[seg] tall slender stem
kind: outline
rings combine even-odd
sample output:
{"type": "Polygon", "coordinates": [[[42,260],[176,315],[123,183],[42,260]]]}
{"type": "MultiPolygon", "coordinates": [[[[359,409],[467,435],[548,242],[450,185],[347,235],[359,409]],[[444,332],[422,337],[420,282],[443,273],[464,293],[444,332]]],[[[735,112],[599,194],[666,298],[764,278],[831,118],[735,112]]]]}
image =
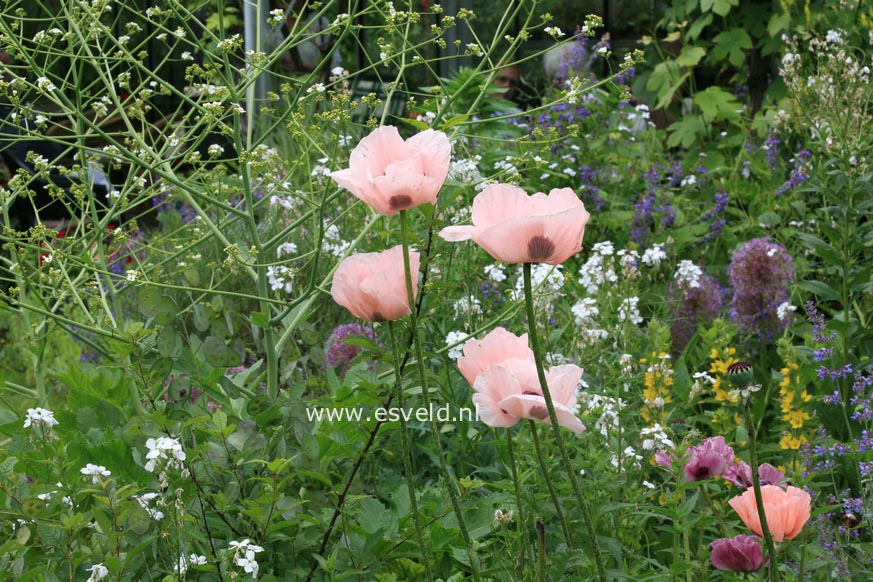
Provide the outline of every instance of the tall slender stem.
{"type": "MultiPolygon", "coordinates": [[[[420,383],[425,405],[428,410],[432,410],[426,372],[424,368],[425,363],[418,325],[412,279],[413,275],[411,271],[409,249],[409,235],[407,221],[406,210],[400,210],[401,235],[408,302],[410,307],[410,324],[420,383]]],[[[441,443],[439,431],[434,418],[430,414],[429,422],[432,438],[443,478],[446,482],[454,511],[462,537],[465,543],[474,580],[480,581],[478,557],[473,547],[472,540],[466,525],[460,503],[460,494],[456,480],[449,470],[441,443]]]]}
{"type": "Polygon", "coordinates": [[[769,561],[768,569],[770,582],[778,582],[780,579],[776,562],[777,553],[773,539],[768,526],[766,514],[762,496],[760,480],[758,472],[758,463],[756,447],[756,443],[757,431],[752,419],[747,400],[743,406],[743,411],[745,420],[749,433],[750,455],[750,467],[756,504],[756,508],[759,518],[768,553],[769,561]]]}
{"type": "Polygon", "coordinates": [[[576,471],[571,463],[564,443],[553,402],[547,382],[543,365],[543,357],[539,343],[534,306],[531,278],[531,263],[524,263],[523,270],[525,301],[529,330],[529,338],[532,350],[534,354],[538,378],[543,394],[556,442],[558,446],[562,461],[580,508],[587,531],[590,550],[594,558],[597,571],[597,577],[600,582],[606,582],[606,570],[600,551],[589,503],[580,488],[576,475],[576,471]]]}
{"type": "Polygon", "coordinates": [[[531,419],[529,425],[531,431],[537,457],[551,498],[565,537],[568,548],[573,549],[575,546],[569,526],[564,515],[555,489],[542,452],[536,425],[531,419]]]}
{"type": "MultiPolygon", "coordinates": [[[[411,448],[407,424],[404,415],[400,413],[401,439],[401,445],[404,468],[410,500],[410,506],[417,538],[421,551],[427,579],[433,581],[433,575],[428,554],[428,549],[424,542],[417,502],[412,463],[411,448]]],[[[397,337],[393,322],[389,320],[388,324],[390,339],[393,351],[393,358],[395,373],[395,396],[398,406],[402,408],[404,404],[402,383],[403,377],[403,372],[401,367],[402,351],[397,342],[397,337]]]]}
{"type": "Polygon", "coordinates": [[[514,452],[512,429],[506,429],[508,452],[510,467],[514,485],[518,515],[518,521],[522,547],[519,555],[518,570],[518,574],[522,580],[524,577],[524,573],[526,557],[528,546],[528,539],[526,525],[526,521],[523,506],[520,482],[514,452]]]}

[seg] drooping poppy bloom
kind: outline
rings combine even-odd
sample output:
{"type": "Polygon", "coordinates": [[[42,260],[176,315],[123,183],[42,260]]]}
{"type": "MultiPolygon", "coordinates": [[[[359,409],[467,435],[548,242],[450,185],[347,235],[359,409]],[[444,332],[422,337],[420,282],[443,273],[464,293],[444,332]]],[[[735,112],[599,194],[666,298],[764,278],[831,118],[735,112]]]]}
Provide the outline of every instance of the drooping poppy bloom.
{"type": "Polygon", "coordinates": [[[518,336],[501,327],[492,330],[481,339],[473,338],[464,343],[462,348],[463,354],[458,360],[458,366],[463,376],[472,387],[475,383],[476,378],[495,364],[499,364],[511,359],[516,359],[534,362],[534,355],[528,343],[528,334],[518,336]]]}
{"type": "MultiPolygon", "coordinates": [[[[361,253],[349,256],[340,263],[333,276],[331,294],[335,302],[349,310],[356,317],[372,322],[395,320],[409,314],[410,310],[406,286],[402,246],[398,245],[380,253],[361,253]]],[[[417,295],[417,277],[420,264],[420,254],[410,250],[410,267],[412,274],[413,295],[417,295]]]]}
{"type": "MultiPolygon", "coordinates": [[[[483,338],[468,340],[463,347],[463,354],[458,360],[459,370],[474,389],[473,401],[476,406],[478,416],[486,425],[494,427],[512,427],[522,418],[550,423],[549,414],[537,374],[534,354],[528,344],[527,334],[517,336],[502,328],[496,328],[483,338]]],[[[576,416],[577,388],[584,370],[574,365],[555,366],[546,372],[546,378],[559,424],[577,433],[584,431],[585,427],[576,416]]]]}
{"type": "Polygon", "coordinates": [[[759,570],[765,562],[759,537],[744,534],[731,538],[718,539],[711,543],[712,550],[710,556],[711,562],[716,569],[738,572],[753,572],[759,570]]]}
{"type": "Polygon", "coordinates": [[[355,147],[350,156],[349,168],[333,172],[329,175],[338,184],[366,203],[378,213],[390,217],[397,211],[416,207],[425,203],[436,203],[437,196],[449,172],[451,153],[451,144],[444,133],[430,129],[420,133],[404,141],[395,126],[384,126],[376,129],[367,136],[355,147]]]}
{"type": "Polygon", "coordinates": [[[445,240],[452,242],[472,239],[498,261],[511,264],[534,263],[561,264],[580,250],[585,228],[590,216],[576,194],[570,188],[552,189],[549,194],[539,193],[529,196],[520,187],[504,184],[496,184],[488,187],[475,197],[472,207],[472,225],[446,227],[439,234],[445,240]]]}
{"type": "MultiPolygon", "coordinates": [[[[493,427],[513,427],[521,418],[551,424],[547,405],[540,386],[534,363],[526,360],[508,360],[502,364],[493,365],[477,377],[473,387],[475,392],[473,399],[479,418],[486,424],[493,427]]],[[[554,367],[547,371],[546,378],[556,415],[558,424],[576,433],[584,432],[585,427],[576,415],[577,387],[584,371],[580,367],[571,364],[554,367]]]]}
{"type": "Polygon", "coordinates": [[[687,482],[699,481],[722,475],[728,464],[734,460],[734,453],[731,447],[726,444],[723,436],[704,439],[699,445],[691,446],[687,452],[688,459],[683,468],[687,482]]]}
{"type": "MultiPolygon", "coordinates": [[[[723,474],[723,478],[727,481],[742,489],[747,489],[753,486],[751,467],[746,463],[742,461],[730,464],[723,474]]],[[[761,485],[780,485],[784,480],[785,476],[779,469],[768,463],[759,465],[758,472],[759,478],[761,485]]]]}
{"type": "MultiPolygon", "coordinates": [[[[780,542],[792,539],[798,535],[809,518],[811,499],[810,494],[801,489],[790,485],[784,489],[774,485],[761,486],[761,491],[764,508],[769,530],[775,542],[780,542]]],[[[763,530],[756,504],[754,490],[749,488],[743,494],[729,500],[729,504],[733,507],[743,522],[750,530],[758,535],[763,537],[763,530]]]]}

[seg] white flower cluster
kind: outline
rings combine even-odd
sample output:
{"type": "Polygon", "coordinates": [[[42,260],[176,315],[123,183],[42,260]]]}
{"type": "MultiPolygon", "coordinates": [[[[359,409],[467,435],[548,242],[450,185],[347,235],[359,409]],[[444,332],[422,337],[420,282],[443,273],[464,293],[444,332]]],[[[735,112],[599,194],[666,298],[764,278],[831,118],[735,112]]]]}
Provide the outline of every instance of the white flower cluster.
{"type": "Polygon", "coordinates": [[[599,328],[597,319],[600,314],[596,299],[589,297],[585,297],[570,308],[573,315],[577,328],[575,331],[579,343],[582,347],[595,344],[599,341],[608,337],[608,333],[605,329],[599,328]]]}
{"type": "Polygon", "coordinates": [[[350,246],[350,243],[342,239],[339,229],[336,224],[331,224],[324,232],[322,244],[322,249],[327,252],[331,252],[335,257],[339,257],[343,256],[350,246]]]}
{"type": "Polygon", "coordinates": [[[454,303],[454,314],[456,318],[465,317],[472,315],[480,314],[482,311],[480,302],[476,297],[469,296],[461,298],[454,303]]]}
{"type": "Polygon", "coordinates": [[[689,260],[681,260],[674,277],[677,283],[682,286],[688,288],[696,288],[700,287],[700,278],[703,274],[702,269],[689,260]]]}
{"type": "Polygon", "coordinates": [[[40,407],[36,408],[31,408],[27,409],[26,417],[23,426],[24,428],[33,427],[40,427],[44,429],[49,429],[58,424],[58,421],[56,420],[52,411],[40,407]]]}
{"type": "Polygon", "coordinates": [[[614,268],[612,260],[606,258],[613,254],[611,244],[597,249],[598,243],[593,250],[594,252],[582,266],[579,271],[579,281],[589,295],[596,295],[601,286],[616,283],[618,278],[614,268]]]}
{"type": "Polygon", "coordinates": [[[448,176],[449,179],[468,185],[480,185],[484,180],[478,169],[478,164],[481,160],[481,156],[477,155],[472,158],[452,160],[448,176]]]}
{"type": "Polygon", "coordinates": [[[178,563],[174,568],[174,572],[181,574],[185,574],[191,565],[207,565],[207,560],[205,556],[193,553],[188,556],[180,556],[178,563]]]}
{"type": "Polygon", "coordinates": [[[667,258],[667,256],[664,250],[664,243],[658,243],[645,250],[642,256],[642,261],[644,265],[655,267],[659,266],[661,262],[667,258]]]}
{"type": "MultiPolygon", "coordinates": [[[[547,309],[551,307],[553,301],[560,296],[560,292],[564,285],[565,280],[562,270],[563,264],[553,266],[545,263],[536,263],[531,266],[531,285],[535,300],[535,305],[540,309],[547,309]]],[[[509,296],[514,300],[524,300],[524,283],[522,273],[519,272],[515,287],[509,296]]]]}
{"type": "Polygon", "coordinates": [[[484,268],[485,276],[491,281],[495,283],[499,283],[504,281],[508,278],[502,265],[498,263],[490,263],[484,268]]]}
{"type": "Polygon", "coordinates": [[[589,414],[598,414],[599,416],[594,425],[601,435],[608,437],[609,431],[618,430],[620,425],[619,418],[619,414],[626,404],[623,400],[607,396],[592,393],[585,391],[581,391],[579,395],[581,406],[588,410],[589,414]]]}
{"type": "Polygon", "coordinates": [[[655,423],[652,427],[641,428],[640,435],[643,440],[642,445],[643,450],[649,451],[658,450],[671,450],[675,448],[673,441],[669,437],[665,429],[659,423],[655,423]]]}
{"type": "Polygon", "coordinates": [[[150,472],[155,472],[156,469],[163,469],[181,468],[186,458],[186,454],[182,448],[181,444],[177,439],[169,437],[161,437],[157,438],[149,438],[146,442],[146,447],[148,450],[146,457],[147,461],[145,465],[145,469],[150,472]]]}
{"type": "Polygon", "coordinates": [[[100,481],[101,477],[108,477],[111,475],[111,471],[107,470],[105,466],[100,466],[89,463],[80,470],[80,473],[87,476],[91,476],[92,480],[92,484],[96,484],[100,481]]]}
{"type": "MultiPolygon", "coordinates": [[[[622,454],[621,464],[626,465],[629,461],[633,469],[640,469],[640,461],[642,460],[642,456],[638,454],[632,446],[626,446],[622,454]]],[[[613,467],[618,468],[619,466],[619,459],[617,454],[613,452],[611,455],[611,463],[613,467]]]]}
{"type": "Polygon", "coordinates": [[[164,518],[164,513],[157,509],[150,506],[150,502],[159,497],[159,493],[147,493],[140,496],[132,496],[153,520],[160,521],[164,518]]]}
{"type": "Polygon", "coordinates": [[[89,568],[85,570],[90,573],[90,575],[86,582],[99,582],[105,579],[109,574],[109,570],[101,563],[93,565],[89,568]]]}
{"type": "Polygon", "coordinates": [[[463,355],[463,346],[465,341],[470,338],[468,333],[457,331],[450,331],[447,335],[445,339],[446,346],[454,346],[449,349],[447,356],[452,360],[456,360],[463,355]]]}
{"type": "Polygon", "coordinates": [[[628,322],[637,325],[643,321],[638,309],[639,297],[628,297],[623,299],[618,308],[618,318],[619,322],[628,322]]]}
{"type": "Polygon", "coordinates": [[[784,302],[779,304],[777,308],[777,316],[780,321],[783,321],[790,317],[793,312],[797,310],[797,306],[792,305],[788,302],[784,302]]]}
{"type": "Polygon", "coordinates": [[[235,565],[242,568],[245,573],[249,574],[256,579],[259,571],[259,565],[256,559],[256,554],[264,551],[263,547],[250,543],[250,539],[245,539],[241,542],[233,541],[229,543],[230,549],[234,549],[233,560],[235,565]]]}

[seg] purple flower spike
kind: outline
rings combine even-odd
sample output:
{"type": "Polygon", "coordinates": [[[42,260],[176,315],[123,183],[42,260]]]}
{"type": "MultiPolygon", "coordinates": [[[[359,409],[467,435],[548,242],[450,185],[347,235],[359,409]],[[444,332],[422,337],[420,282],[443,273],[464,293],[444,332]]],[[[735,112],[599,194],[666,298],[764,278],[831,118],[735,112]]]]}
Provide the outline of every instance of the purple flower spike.
{"type": "Polygon", "coordinates": [[[722,475],[727,467],[734,459],[733,449],[725,443],[724,437],[720,436],[706,439],[699,444],[690,448],[688,452],[689,458],[683,469],[687,482],[699,481],[722,475]]]}
{"type": "MultiPolygon", "coordinates": [[[[338,326],[327,340],[325,347],[325,367],[330,366],[341,369],[340,374],[345,375],[354,359],[363,351],[361,347],[346,342],[346,338],[362,337],[375,341],[375,334],[372,328],[366,327],[355,322],[338,326]]],[[[369,367],[373,368],[375,364],[371,362],[369,367]]]]}
{"type": "Polygon", "coordinates": [[[738,572],[753,572],[759,570],[765,563],[759,539],[752,535],[740,535],[733,538],[722,538],[711,543],[712,550],[710,557],[711,562],[716,569],[738,572]]]}

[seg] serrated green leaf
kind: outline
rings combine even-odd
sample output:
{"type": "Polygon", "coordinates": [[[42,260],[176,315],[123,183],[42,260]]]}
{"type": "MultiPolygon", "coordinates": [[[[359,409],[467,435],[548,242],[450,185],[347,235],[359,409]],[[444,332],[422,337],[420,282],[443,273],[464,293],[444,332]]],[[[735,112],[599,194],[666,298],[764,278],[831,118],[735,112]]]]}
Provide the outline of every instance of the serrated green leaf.
{"type": "Polygon", "coordinates": [[[0,463],[0,480],[4,480],[10,477],[12,474],[14,467],[17,462],[17,458],[13,456],[9,456],[0,463]]]}
{"type": "Polygon", "coordinates": [[[722,60],[726,57],[733,66],[740,67],[744,63],[746,56],[744,51],[753,48],[753,43],[751,38],[747,32],[741,28],[733,28],[724,31],[717,35],[713,40],[714,44],[713,49],[713,57],[718,60],[722,60]]]}

